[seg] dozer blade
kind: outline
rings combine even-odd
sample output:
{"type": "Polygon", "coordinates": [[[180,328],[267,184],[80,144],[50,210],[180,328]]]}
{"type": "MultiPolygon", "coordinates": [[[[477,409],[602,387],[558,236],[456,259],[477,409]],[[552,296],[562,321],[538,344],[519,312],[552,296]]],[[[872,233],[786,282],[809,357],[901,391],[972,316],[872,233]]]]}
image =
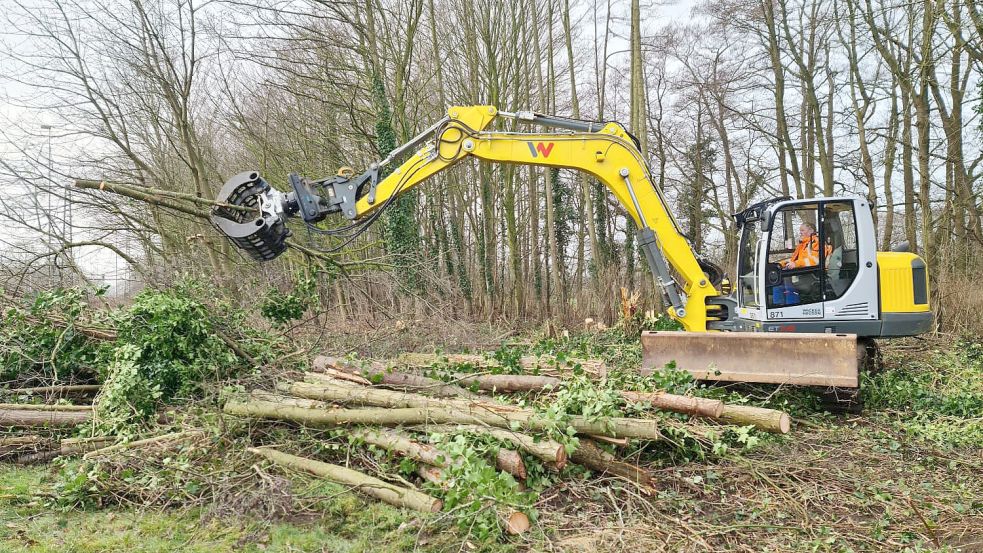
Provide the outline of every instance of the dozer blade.
{"type": "Polygon", "coordinates": [[[673,361],[679,369],[689,372],[696,380],[825,386],[853,388],[858,387],[857,339],[855,335],[836,334],[722,332],[696,333],[692,332],[661,331],[642,333],[642,373],[647,374],[673,361]]]}

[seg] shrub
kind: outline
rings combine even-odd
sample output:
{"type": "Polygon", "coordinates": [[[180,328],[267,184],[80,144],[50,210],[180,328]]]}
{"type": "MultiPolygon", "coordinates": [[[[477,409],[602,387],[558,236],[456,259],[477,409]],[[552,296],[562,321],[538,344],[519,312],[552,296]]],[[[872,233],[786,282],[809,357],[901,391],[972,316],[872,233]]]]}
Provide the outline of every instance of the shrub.
{"type": "Polygon", "coordinates": [[[10,307],[0,315],[0,378],[6,381],[36,377],[47,379],[69,379],[78,372],[88,373],[102,363],[103,353],[101,343],[77,331],[76,325],[87,308],[84,291],[58,289],[39,293],[27,305],[10,307]]]}
{"type": "MultiPolygon", "coordinates": [[[[174,290],[160,291],[150,290],[139,294],[130,308],[119,316],[117,323],[118,345],[130,344],[137,349],[140,371],[148,381],[160,387],[161,399],[166,401],[176,395],[192,393],[199,382],[209,377],[218,379],[237,362],[236,356],[215,333],[215,327],[210,314],[203,304],[174,290]]],[[[113,375],[106,374],[107,381],[113,375]]]]}
{"type": "Polygon", "coordinates": [[[136,346],[131,344],[125,344],[115,348],[115,358],[107,371],[109,375],[95,401],[95,416],[97,432],[103,434],[128,436],[140,425],[151,420],[155,413],[157,404],[162,395],[160,383],[151,382],[140,363],[141,350],[136,346]]]}

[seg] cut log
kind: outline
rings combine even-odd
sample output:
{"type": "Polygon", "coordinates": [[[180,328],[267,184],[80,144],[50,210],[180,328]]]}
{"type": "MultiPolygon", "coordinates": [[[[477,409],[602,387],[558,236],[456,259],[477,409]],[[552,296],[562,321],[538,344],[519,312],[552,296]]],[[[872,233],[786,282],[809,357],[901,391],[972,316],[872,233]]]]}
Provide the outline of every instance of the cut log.
{"type": "Polygon", "coordinates": [[[7,403],[0,403],[0,410],[19,410],[42,411],[81,412],[88,412],[92,410],[92,405],[68,405],[46,404],[29,404],[7,403]]]}
{"type": "Polygon", "coordinates": [[[476,387],[480,390],[498,392],[520,392],[545,391],[559,386],[562,381],[557,378],[546,376],[522,375],[478,375],[474,376],[459,374],[454,376],[459,384],[476,387]]]}
{"type": "Polygon", "coordinates": [[[152,437],[131,442],[122,442],[90,451],[82,457],[86,460],[118,453],[125,451],[131,451],[139,449],[143,449],[152,446],[159,446],[163,448],[168,448],[176,444],[185,442],[204,437],[206,432],[198,430],[187,431],[176,432],[152,437]]]}
{"type": "Polygon", "coordinates": [[[107,437],[72,438],[61,440],[59,447],[59,454],[63,456],[67,456],[80,454],[104,448],[114,444],[119,440],[114,436],[107,437]]]}
{"type": "Polygon", "coordinates": [[[357,374],[352,374],[335,369],[329,366],[325,366],[319,373],[310,373],[316,376],[326,376],[334,379],[348,381],[360,385],[371,386],[372,382],[365,378],[357,374]]]}
{"type": "Polygon", "coordinates": [[[22,465],[29,465],[45,463],[57,458],[62,454],[57,450],[46,450],[30,453],[26,453],[17,457],[13,461],[14,463],[22,465]]]}
{"type": "Polygon", "coordinates": [[[51,386],[35,387],[0,390],[8,394],[23,395],[75,395],[96,394],[100,389],[102,385],[63,385],[59,386],[51,386]]]}
{"type": "Polygon", "coordinates": [[[330,404],[320,401],[281,395],[261,390],[254,390],[249,394],[252,398],[260,400],[280,403],[291,406],[310,409],[329,409],[333,407],[330,404]]]}
{"type": "Polygon", "coordinates": [[[0,438],[0,456],[18,453],[26,451],[34,451],[40,448],[45,441],[41,436],[35,435],[25,435],[23,436],[13,436],[0,438]]]}
{"type": "Polygon", "coordinates": [[[356,438],[398,454],[435,467],[446,467],[449,460],[445,454],[432,445],[420,443],[405,435],[391,430],[377,430],[361,429],[353,431],[350,435],[356,438]]]}
{"type": "Polygon", "coordinates": [[[717,420],[724,423],[740,425],[752,425],[759,429],[773,433],[787,434],[790,430],[791,422],[790,416],[783,411],[749,406],[726,404],[723,413],[717,420]]]}
{"type": "Polygon", "coordinates": [[[438,486],[443,489],[447,489],[447,483],[440,468],[428,465],[420,465],[417,470],[417,473],[425,480],[438,486]]]}
{"type": "Polygon", "coordinates": [[[420,424],[430,420],[427,409],[414,408],[340,409],[324,410],[299,408],[266,401],[255,400],[247,402],[228,401],[222,409],[226,414],[265,419],[289,421],[319,427],[328,427],[366,424],[371,425],[394,426],[404,424],[420,424]]]}
{"type": "Polygon", "coordinates": [[[347,485],[364,494],[389,504],[424,512],[438,512],[442,507],[441,501],[419,491],[399,487],[352,469],[292,455],[269,448],[247,448],[248,452],[265,458],[279,465],[311,473],[336,483],[347,485]]]}
{"type": "Polygon", "coordinates": [[[521,456],[518,451],[503,448],[499,448],[496,458],[496,467],[500,470],[508,473],[520,480],[525,480],[527,476],[527,470],[521,456]]]}
{"type": "MultiPolygon", "coordinates": [[[[356,375],[347,375],[352,378],[344,379],[338,378],[329,373],[308,372],[303,375],[303,381],[308,383],[317,385],[322,384],[332,384],[353,387],[359,387],[372,386],[371,382],[364,384],[355,381],[354,379],[366,380],[356,375]]],[[[280,383],[277,388],[280,389],[280,383]]],[[[283,391],[288,390],[285,387],[283,391]]],[[[337,373],[338,371],[333,371],[337,373]]]]}
{"type": "Polygon", "coordinates": [[[14,409],[0,409],[0,426],[31,427],[67,427],[76,426],[88,422],[92,417],[91,409],[87,411],[45,411],[14,409]]]}
{"type": "Polygon", "coordinates": [[[613,455],[605,451],[594,442],[588,439],[580,438],[578,447],[570,457],[573,462],[588,468],[598,473],[622,477],[632,481],[644,487],[652,487],[654,480],[652,473],[640,467],[619,460],[613,455]]]}
{"type": "Polygon", "coordinates": [[[605,443],[611,445],[621,448],[627,447],[631,441],[627,438],[614,438],[606,436],[598,435],[588,435],[587,437],[592,440],[599,442],[605,443]]]}
{"type": "Polygon", "coordinates": [[[506,520],[506,530],[509,535],[517,535],[527,532],[531,526],[529,519],[523,512],[515,511],[508,516],[506,520]]]}
{"type": "MultiPolygon", "coordinates": [[[[393,405],[378,405],[384,409],[343,409],[331,410],[303,409],[285,406],[270,402],[258,401],[245,402],[228,401],[223,409],[227,414],[290,421],[317,426],[334,426],[351,424],[404,425],[431,423],[442,424],[446,423],[488,425],[510,429],[514,423],[521,428],[540,431],[555,428],[555,422],[526,409],[491,409],[487,406],[475,405],[469,408],[447,407],[409,407],[393,405]]],[[[596,422],[579,416],[573,416],[566,422],[579,433],[623,436],[655,440],[661,437],[658,427],[653,420],[614,418],[596,422]]]]}
{"type": "Polygon", "coordinates": [[[703,416],[713,418],[719,418],[724,411],[724,402],[717,400],[679,395],[660,392],[639,392],[621,391],[621,396],[628,401],[636,403],[649,403],[655,408],[668,411],[698,416],[703,416]]]}
{"type": "Polygon", "coordinates": [[[451,434],[459,432],[469,432],[489,435],[503,441],[507,441],[558,469],[562,469],[567,461],[567,454],[563,445],[555,441],[547,439],[537,439],[529,435],[506,429],[485,426],[467,425],[431,425],[422,428],[423,431],[444,433],[451,434]]]}
{"type": "MultiPolygon", "coordinates": [[[[575,366],[579,365],[581,370],[588,374],[600,377],[606,376],[607,370],[604,361],[578,358],[566,358],[562,361],[551,355],[541,356],[523,356],[518,361],[518,366],[527,371],[535,371],[545,375],[568,376],[572,373],[575,366]]],[[[403,353],[396,358],[395,363],[411,367],[426,368],[444,363],[457,364],[467,364],[479,369],[495,368],[503,366],[496,360],[490,359],[482,355],[470,354],[443,354],[403,353]]]]}
{"type": "Polygon", "coordinates": [[[451,399],[440,399],[419,394],[381,389],[355,386],[348,383],[341,384],[334,382],[325,381],[316,383],[306,383],[296,382],[285,388],[290,394],[299,397],[342,404],[357,405],[366,405],[397,408],[439,406],[467,406],[470,402],[451,399]]]}
{"type": "Polygon", "coordinates": [[[320,371],[330,368],[350,374],[360,375],[381,386],[397,389],[424,392],[430,395],[441,397],[459,397],[466,398],[477,397],[473,393],[461,387],[423,376],[393,371],[378,363],[374,363],[368,368],[362,368],[346,360],[327,356],[318,356],[314,362],[314,369],[320,371]]]}

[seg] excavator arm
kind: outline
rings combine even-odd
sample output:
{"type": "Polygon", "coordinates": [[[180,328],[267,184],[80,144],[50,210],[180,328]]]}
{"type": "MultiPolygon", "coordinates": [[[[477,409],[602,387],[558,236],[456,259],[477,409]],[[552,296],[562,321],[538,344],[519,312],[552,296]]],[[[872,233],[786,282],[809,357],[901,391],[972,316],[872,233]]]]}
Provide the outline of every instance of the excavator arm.
{"type": "Polygon", "coordinates": [[[373,220],[396,198],[445,169],[471,156],[484,161],[580,170],[593,176],[606,186],[636,224],[640,246],[670,305],[668,313],[688,331],[706,331],[718,308],[706,300],[720,295],[707,273],[719,272],[698,257],[673,217],[660,190],[653,183],[643,157],[630,133],[620,124],[582,121],[526,112],[511,113],[498,111],[494,106],[451,106],[446,117],[358,176],[351,170],[341,170],[337,176],[312,182],[292,174],[289,179],[294,192],[285,193],[274,190],[255,172],[242,173],[229,180],[218,197],[231,205],[255,207],[260,217],[244,216],[243,211],[216,207],[211,218],[218,228],[259,261],[274,258],[285,250],[286,218],[298,215],[311,225],[336,212],[356,223],[373,220]],[[562,130],[536,133],[503,132],[487,130],[500,117],[562,130]],[[397,159],[406,159],[382,179],[380,173],[397,159]]]}

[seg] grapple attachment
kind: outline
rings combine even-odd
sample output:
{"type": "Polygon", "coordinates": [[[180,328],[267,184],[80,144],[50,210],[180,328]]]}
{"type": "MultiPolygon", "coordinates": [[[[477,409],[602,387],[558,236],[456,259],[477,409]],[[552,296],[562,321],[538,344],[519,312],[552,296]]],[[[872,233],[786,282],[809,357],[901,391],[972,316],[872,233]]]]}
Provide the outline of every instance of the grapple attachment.
{"type": "Polygon", "coordinates": [[[274,259],[287,249],[286,240],[290,235],[290,231],[285,224],[285,195],[274,189],[255,171],[247,171],[234,176],[225,183],[216,201],[234,206],[253,208],[249,211],[225,207],[213,207],[211,217],[212,223],[236,245],[257,261],[266,261],[274,259]]]}

